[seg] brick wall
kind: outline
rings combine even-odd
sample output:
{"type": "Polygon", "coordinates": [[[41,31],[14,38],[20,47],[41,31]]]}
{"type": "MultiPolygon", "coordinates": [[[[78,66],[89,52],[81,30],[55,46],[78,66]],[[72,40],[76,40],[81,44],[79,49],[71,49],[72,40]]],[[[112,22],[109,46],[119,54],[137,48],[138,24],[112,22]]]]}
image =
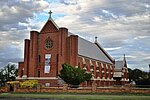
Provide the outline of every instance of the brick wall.
{"type": "MultiPolygon", "coordinates": [[[[102,62],[97,60],[82,56],[78,56],[78,65],[82,68],[93,74],[93,79],[94,77],[93,81],[95,81],[98,87],[99,86],[110,86],[114,85],[114,80],[110,80],[113,78],[114,69],[113,65],[108,63],[102,62]],[[86,63],[84,65],[83,60],[84,59],[86,63]],[[91,70],[92,69],[94,70],[91,70]]],[[[93,84],[90,82],[88,82],[88,85],[90,86],[93,84]]],[[[83,86],[83,85],[84,84],[80,85],[83,86]]],[[[84,85],[85,87],[85,84],[84,85]]]]}
{"type": "Polygon", "coordinates": [[[29,68],[29,73],[28,73],[30,77],[32,77],[36,76],[37,72],[36,74],[37,70],[37,66],[38,56],[38,34],[40,34],[36,31],[31,31],[30,34],[30,49],[29,60],[29,64],[28,68],[29,66],[28,70],[29,68]]]}
{"type": "Polygon", "coordinates": [[[21,88],[15,89],[14,93],[15,92],[52,92],[50,93],[55,92],[67,92],[82,93],[88,93],[92,92],[97,93],[95,92],[100,93],[122,93],[120,92],[127,93],[141,93],[150,94],[150,89],[146,88],[148,89],[135,88],[127,87],[126,86],[124,87],[102,87],[104,88],[100,87],[96,87],[96,89],[93,85],[93,87],[86,87],[74,88],[70,88],[65,86],[63,87],[55,88],[53,87],[45,88],[29,89],[19,89],[21,88]]]}
{"type": "Polygon", "coordinates": [[[21,74],[22,69],[23,71],[24,66],[24,62],[19,62],[18,65],[18,75],[20,78],[21,74]]]}

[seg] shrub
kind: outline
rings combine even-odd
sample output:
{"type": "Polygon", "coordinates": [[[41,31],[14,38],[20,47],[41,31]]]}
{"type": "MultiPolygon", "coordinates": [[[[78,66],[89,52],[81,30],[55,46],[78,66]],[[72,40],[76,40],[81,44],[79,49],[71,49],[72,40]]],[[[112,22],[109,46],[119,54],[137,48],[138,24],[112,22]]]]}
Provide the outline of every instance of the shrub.
{"type": "Polygon", "coordinates": [[[6,83],[14,85],[15,84],[19,84],[21,82],[17,81],[9,81],[6,83]]]}
{"type": "Polygon", "coordinates": [[[20,82],[20,87],[23,88],[37,88],[38,82],[37,80],[27,80],[25,81],[21,83],[20,82]]]}
{"type": "Polygon", "coordinates": [[[148,78],[144,78],[146,79],[141,79],[136,82],[137,87],[150,88],[150,79],[148,78]]]}
{"type": "Polygon", "coordinates": [[[88,73],[84,70],[79,67],[77,68],[70,66],[72,65],[62,64],[63,69],[60,71],[60,76],[59,74],[60,78],[61,78],[68,84],[74,85],[78,85],[82,82],[89,81],[90,80],[92,76],[91,73],[88,73]]]}

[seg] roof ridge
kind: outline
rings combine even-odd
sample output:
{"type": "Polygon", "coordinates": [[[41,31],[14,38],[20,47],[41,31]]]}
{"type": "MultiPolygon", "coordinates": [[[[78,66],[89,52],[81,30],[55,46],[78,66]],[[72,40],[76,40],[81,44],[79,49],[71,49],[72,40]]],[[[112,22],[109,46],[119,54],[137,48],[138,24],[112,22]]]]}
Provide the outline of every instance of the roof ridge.
{"type": "Polygon", "coordinates": [[[107,50],[103,49],[103,47],[97,42],[93,43],[106,55],[112,62],[116,61],[105,51],[107,50]]]}
{"type": "MultiPolygon", "coordinates": [[[[94,43],[88,40],[87,40],[84,38],[78,35],[78,37],[82,39],[91,43],[94,44],[94,43]]],[[[68,33],[71,33],[68,35],[77,35],[69,31],[68,33]]]]}
{"type": "Polygon", "coordinates": [[[59,31],[59,26],[56,24],[52,18],[49,18],[48,22],[50,20],[59,31]]]}

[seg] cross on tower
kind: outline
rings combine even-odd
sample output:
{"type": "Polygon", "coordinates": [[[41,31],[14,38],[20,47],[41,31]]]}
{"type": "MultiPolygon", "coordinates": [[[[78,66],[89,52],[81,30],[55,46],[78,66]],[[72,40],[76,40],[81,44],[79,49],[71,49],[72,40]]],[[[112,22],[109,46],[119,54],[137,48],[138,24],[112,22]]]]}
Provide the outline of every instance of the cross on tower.
{"type": "Polygon", "coordinates": [[[49,19],[51,19],[51,17],[52,11],[50,9],[49,14],[49,19]]]}

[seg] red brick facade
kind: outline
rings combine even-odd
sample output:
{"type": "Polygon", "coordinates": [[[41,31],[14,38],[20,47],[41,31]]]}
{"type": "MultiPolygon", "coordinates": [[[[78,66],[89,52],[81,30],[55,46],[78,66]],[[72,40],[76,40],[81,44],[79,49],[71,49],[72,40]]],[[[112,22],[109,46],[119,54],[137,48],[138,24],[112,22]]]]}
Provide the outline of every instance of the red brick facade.
{"type": "MultiPolygon", "coordinates": [[[[29,39],[25,39],[24,60],[24,62],[19,62],[19,67],[17,80],[35,79],[38,79],[40,83],[44,84],[49,83],[51,87],[52,86],[57,86],[58,84],[58,80],[57,76],[59,73],[61,69],[61,65],[64,63],[70,64],[73,66],[79,66],[91,73],[93,74],[93,77],[90,82],[87,83],[85,82],[80,85],[85,86],[91,86],[92,82],[96,82],[97,86],[107,86],[114,85],[116,81],[113,79],[113,75],[115,66],[115,61],[110,59],[109,57],[102,49],[102,51],[111,61],[112,63],[105,62],[78,54],[78,36],[76,35],[69,35],[68,29],[66,28],[58,28],[55,24],[52,19],[49,19],[44,26],[41,31],[42,32],[32,31],[30,33],[30,41],[29,39]],[[50,69],[49,73],[44,73],[45,65],[45,55],[47,54],[51,54],[50,63],[50,69]],[[52,47],[50,48],[46,48],[46,44],[47,40],[51,40],[52,42],[52,47]]],[[[123,78],[127,80],[128,79],[127,70],[124,73],[123,78]]],[[[123,84],[127,83],[127,81],[122,81],[122,85],[123,84]]],[[[101,46],[100,48],[98,44],[96,44],[100,50],[101,50],[101,46]]]]}

